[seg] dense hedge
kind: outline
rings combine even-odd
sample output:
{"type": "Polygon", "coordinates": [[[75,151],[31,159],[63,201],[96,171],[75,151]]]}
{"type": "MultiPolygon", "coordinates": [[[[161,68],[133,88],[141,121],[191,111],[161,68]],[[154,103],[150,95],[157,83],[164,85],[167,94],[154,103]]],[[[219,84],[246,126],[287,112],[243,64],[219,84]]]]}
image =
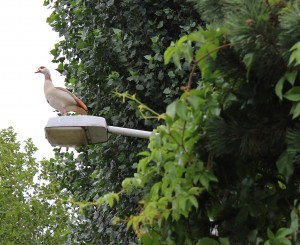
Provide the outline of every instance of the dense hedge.
{"type": "MultiPolygon", "coordinates": [[[[185,83],[190,66],[186,62],[181,70],[175,70],[174,66],[164,66],[163,53],[170,43],[181,35],[188,33],[197,29],[202,23],[199,17],[193,9],[191,4],[177,0],[162,1],[150,0],[140,1],[136,0],[116,1],[77,0],[71,1],[58,0],[54,1],[45,1],[45,5],[50,6],[53,10],[47,21],[60,35],[62,39],[51,52],[54,57],[53,62],[57,63],[59,72],[66,76],[66,85],[84,100],[89,108],[89,114],[105,117],[109,125],[121,126],[147,130],[151,130],[162,122],[145,120],[137,109],[137,105],[131,101],[122,102],[120,98],[114,96],[114,91],[133,93],[144,103],[159,113],[164,112],[167,105],[181,94],[180,86],[185,83]]],[[[108,143],[97,146],[90,146],[86,149],[82,149],[82,153],[76,157],[69,153],[63,154],[64,164],[57,167],[57,173],[61,181],[61,189],[66,188],[72,192],[75,201],[91,201],[108,192],[120,190],[120,184],[124,178],[133,175],[136,167],[136,153],[146,148],[147,141],[113,136],[108,143]]],[[[125,224],[112,225],[112,221],[115,216],[125,217],[130,214],[137,212],[137,199],[143,193],[137,192],[130,195],[124,195],[118,205],[112,209],[107,206],[99,208],[91,207],[84,209],[81,223],[75,227],[71,234],[74,241],[97,244],[126,244],[130,241],[136,239],[132,231],[127,229],[125,224]]]]}
{"type": "Polygon", "coordinates": [[[300,62],[299,21],[300,1],[213,0],[191,0],[199,14],[208,24],[204,29],[189,3],[174,1],[157,2],[153,1],[75,1],[50,1],[55,11],[47,20],[64,38],[52,52],[61,72],[67,76],[67,84],[89,104],[91,114],[105,116],[111,124],[122,126],[150,129],[157,127],[158,134],[153,134],[147,150],[141,152],[138,163],[134,155],[145,148],[146,141],[116,137],[104,145],[87,147],[76,159],[69,153],[63,155],[64,162],[56,172],[61,181],[61,187],[70,190],[82,209],[83,221],[75,226],[71,234],[74,241],[97,244],[140,242],[144,244],[239,244],[299,244],[299,163],[299,147],[300,83],[299,68],[300,62]],[[143,121],[140,115],[148,113],[132,101],[121,103],[120,98],[112,96],[115,89],[120,92],[129,92],[159,113],[167,112],[159,117],[165,121],[143,121]],[[134,230],[138,238],[126,228],[126,224],[134,230]]]}

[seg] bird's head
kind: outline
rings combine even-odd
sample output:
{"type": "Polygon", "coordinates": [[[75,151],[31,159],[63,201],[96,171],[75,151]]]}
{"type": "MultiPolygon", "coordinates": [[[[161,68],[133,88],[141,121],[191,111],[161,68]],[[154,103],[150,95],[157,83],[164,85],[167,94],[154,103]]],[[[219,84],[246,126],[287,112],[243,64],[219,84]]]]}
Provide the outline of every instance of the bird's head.
{"type": "Polygon", "coordinates": [[[46,67],[42,66],[41,65],[35,73],[40,73],[44,74],[49,72],[49,71],[46,67]]]}

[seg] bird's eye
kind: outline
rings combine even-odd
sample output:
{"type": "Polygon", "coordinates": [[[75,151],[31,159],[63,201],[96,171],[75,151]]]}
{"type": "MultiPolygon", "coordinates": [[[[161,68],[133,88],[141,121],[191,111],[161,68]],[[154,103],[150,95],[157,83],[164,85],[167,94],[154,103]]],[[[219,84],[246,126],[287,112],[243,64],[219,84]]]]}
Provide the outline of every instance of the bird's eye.
{"type": "Polygon", "coordinates": [[[46,67],[42,66],[41,65],[40,69],[44,69],[46,67]]]}

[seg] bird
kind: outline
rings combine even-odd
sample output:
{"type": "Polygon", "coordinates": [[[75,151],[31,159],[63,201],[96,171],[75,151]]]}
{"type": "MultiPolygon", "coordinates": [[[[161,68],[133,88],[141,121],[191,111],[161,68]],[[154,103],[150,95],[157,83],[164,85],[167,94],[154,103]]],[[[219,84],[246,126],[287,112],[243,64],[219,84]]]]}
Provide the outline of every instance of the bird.
{"type": "Polygon", "coordinates": [[[44,66],[40,66],[36,72],[34,73],[39,73],[44,74],[45,79],[44,82],[44,92],[46,100],[50,106],[59,111],[63,117],[64,116],[67,115],[67,112],[76,112],[82,115],[87,115],[88,108],[87,107],[82,101],[69,91],[65,88],[61,87],[55,87],[52,82],[51,75],[49,69],[44,66]]]}

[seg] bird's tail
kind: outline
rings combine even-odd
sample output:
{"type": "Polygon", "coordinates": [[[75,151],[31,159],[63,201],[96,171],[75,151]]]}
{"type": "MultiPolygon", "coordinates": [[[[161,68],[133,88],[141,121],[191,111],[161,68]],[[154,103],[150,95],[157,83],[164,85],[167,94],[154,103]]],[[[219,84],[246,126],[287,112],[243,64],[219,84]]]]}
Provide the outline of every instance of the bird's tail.
{"type": "Polygon", "coordinates": [[[76,112],[82,115],[87,115],[87,111],[80,107],[77,107],[76,110],[76,112]]]}

